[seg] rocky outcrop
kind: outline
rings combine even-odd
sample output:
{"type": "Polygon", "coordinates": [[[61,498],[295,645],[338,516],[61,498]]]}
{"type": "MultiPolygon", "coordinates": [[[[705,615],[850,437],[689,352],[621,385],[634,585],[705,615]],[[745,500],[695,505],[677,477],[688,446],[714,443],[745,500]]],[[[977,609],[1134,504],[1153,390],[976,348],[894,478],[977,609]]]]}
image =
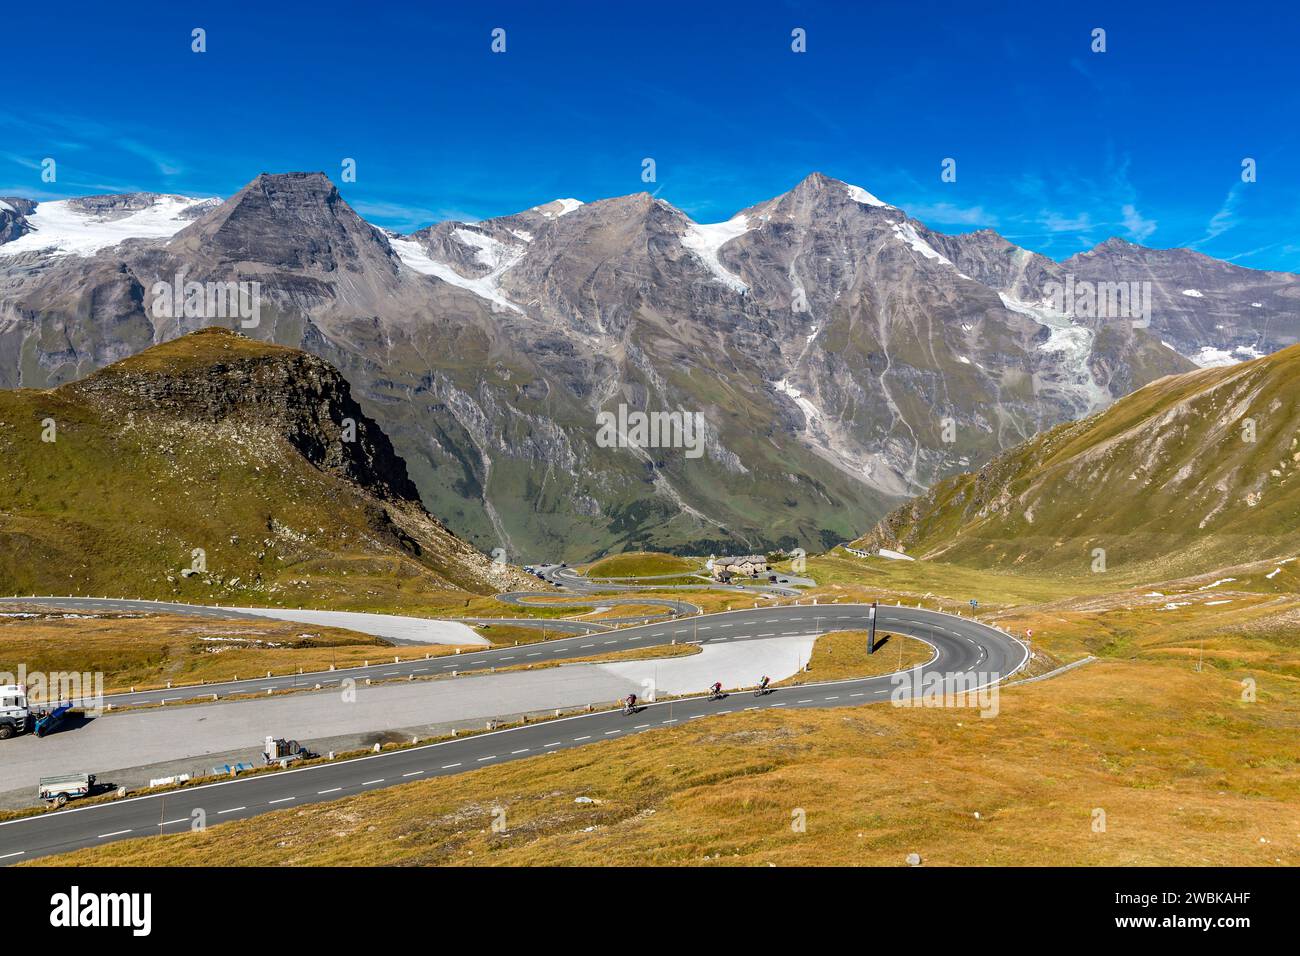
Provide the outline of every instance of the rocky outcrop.
{"type": "Polygon", "coordinates": [[[0,244],[4,244],[25,234],[30,228],[25,217],[35,208],[36,204],[32,201],[11,197],[0,197],[0,244]]]}
{"type": "Polygon", "coordinates": [[[68,566],[59,583],[92,589],[116,568],[143,596],[192,594],[188,586],[212,589],[230,599],[283,600],[310,585],[346,601],[364,601],[386,589],[422,593],[464,590],[485,594],[528,586],[531,578],[457,537],[424,508],[404,463],[381,428],[361,410],[340,373],[316,356],[214,327],[163,343],[55,390],[0,391],[0,497],[7,503],[0,520],[0,577],[11,590],[48,581],[48,567],[68,566]],[[18,422],[48,420],[59,430],[55,447],[18,422]],[[50,492],[41,479],[56,468],[58,491],[50,492]]]}
{"type": "Polygon", "coordinates": [[[102,410],[120,417],[156,415],[209,424],[235,419],[246,424],[266,427],[282,437],[313,465],[357,485],[377,497],[417,503],[420,495],[388,437],[353,399],[349,385],[333,366],[316,357],[290,348],[242,347],[247,340],[234,331],[214,326],[136,359],[125,360],[64,388],[102,410]]]}

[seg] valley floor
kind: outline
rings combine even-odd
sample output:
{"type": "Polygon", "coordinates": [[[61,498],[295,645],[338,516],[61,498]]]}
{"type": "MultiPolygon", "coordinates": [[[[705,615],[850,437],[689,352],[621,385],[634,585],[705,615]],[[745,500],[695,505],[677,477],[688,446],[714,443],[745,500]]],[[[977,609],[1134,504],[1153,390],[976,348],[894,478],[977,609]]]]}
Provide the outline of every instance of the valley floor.
{"type": "MultiPolygon", "coordinates": [[[[1098,659],[1044,680],[1003,687],[994,717],[964,708],[849,707],[822,711],[737,713],[555,754],[221,825],[204,833],[127,841],[50,859],[49,863],[142,864],[399,864],[900,865],[914,852],[928,865],[1300,865],[1300,599],[1295,594],[1294,566],[1238,569],[1188,581],[1154,583],[1077,581],[994,575],[932,564],[837,558],[809,560],[820,601],[878,598],[956,610],[977,595],[981,615],[1021,635],[1030,628],[1038,675],[1090,655],[1098,659]]],[[[709,607],[733,597],[704,594],[691,599],[709,607]]]]}
{"type": "Polygon", "coordinates": [[[928,865],[1300,865],[1295,729],[1300,717],[1300,693],[1292,680],[1264,690],[1255,703],[1242,702],[1236,677],[1164,663],[1103,661],[1056,678],[1005,690],[997,717],[983,720],[976,711],[874,707],[782,714],[739,714],[551,756],[215,827],[205,833],[124,842],[49,860],[53,863],[153,865],[272,864],[393,864],[900,865],[913,852],[928,865]]]}

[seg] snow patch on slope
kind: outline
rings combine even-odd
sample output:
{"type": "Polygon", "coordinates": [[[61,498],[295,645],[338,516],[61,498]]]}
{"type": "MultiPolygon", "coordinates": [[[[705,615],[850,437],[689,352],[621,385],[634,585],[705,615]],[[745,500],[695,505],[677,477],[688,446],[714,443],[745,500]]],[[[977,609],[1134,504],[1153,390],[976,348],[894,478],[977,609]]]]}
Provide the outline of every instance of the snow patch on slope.
{"type": "Polygon", "coordinates": [[[463,244],[476,250],[475,255],[476,260],[491,269],[497,268],[512,255],[518,258],[516,251],[511,249],[500,241],[488,235],[463,228],[458,228],[453,231],[453,236],[463,244]]]}
{"type": "Polygon", "coordinates": [[[894,208],[873,195],[861,187],[854,185],[845,183],[844,185],[847,192],[851,199],[863,205],[881,208],[894,208]]]}
{"type": "Polygon", "coordinates": [[[1195,353],[1187,357],[1194,363],[1202,368],[1219,367],[1225,367],[1260,357],[1264,354],[1256,347],[1243,345],[1229,349],[1222,349],[1212,346],[1203,346],[1195,353]]]}
{"type": "Polygon", "coordinates": [[[795,386],[785,378],[773,383],[773,388],[778,392],[792,399],[804,414],[810,426],[815,422],[820,421],[823,417],[820,411],[810,400],[803,396],[802,390],[795,386]]]}
{"type": "MultiPolygon", "coordinates": [[[[482,277],[470,278],[461,275],[445,263],[432,259],[420,244],[412,240],[396,238],[389,236],[388,240],[391,247],[405,266],[420,274],[433,276],[450,284],[471,292],[499,306],[522,314],[523,310],[504,296],[499,289],[499,279],[524,254],[522,249],[510,250],[502,256],[493,270],[482,277]]],[[[504,249],[504,244],[496,243],[504,249]]]]}
{"type": "Polygon", "coordinates": [[[0,247],[0,257],[38,251],[54,256],[89,256],[128,239],[165,239],[173,236],[193,220],[181,215],[197,205],[213,203],[215,200],[166,195],[160,196],[148,207],[117,218],[103,217],[75,206],[69,201],[40,202],[27,219],[32,231],[0,247]]]}
{"type": "MultiPolygon", "coordinates": [[[[921,238],[912,224],[908,222],[891,223],[892,230],[898,238],[925,258],[956,269],[955,265],[921,238]]],[[[959,271],[957,273],[959,277],[969,280],[969,276],[959,271]]]]}
{"type": "Polygon", "coordinates": [[[1085,414],[1110,404],[1111,396],[1105,388],[1096,382],[1088,363],[1092,350],[1095,332],[1085,326],[1075,324],[1070,317],[1043,305],[1035,307],[999,291],[998,296],[1007,309],[1026,316],[1049,329],[1049,338],[1039,346],[1039,350],[1059,356],[1060,386],[1083,402],[1085,414]]]}
{"type": "Polygon", "coordinates": [[[1218,579],[1208,584],[1200,586],[1195,590],[1202,591],[1214,588],[1222,584],[1231,583],[1236,581],[1236,578],[1226,578],[1218,579]]]}
{"type": "Polygon", "coordinates": [[[750,228],[748,217],[742,214],[724,222],[713,224],[698,224],[691,221],[681,239],[682,245],[697,255],[717,280],[741,295],[749,290],[746,283],[723,266],[718,257],[721,247],[728,242],[748,232],[750,228]]]}
{"type": "Polygon", "coordinates": [[[891,223],[892,229],[897,237],[907,245],[927,259],[939,262],[948,265],[952,265],[951,261],[939,253],[921,238],[911,223],[891,223]]]}
{"type": "Polygon", "coordinates": [[[532,211],[538,212],[549,219],[556,219],[573,211],[585,204],[581,200],[570,198],[559,199],[534,207],[532,211]]]}

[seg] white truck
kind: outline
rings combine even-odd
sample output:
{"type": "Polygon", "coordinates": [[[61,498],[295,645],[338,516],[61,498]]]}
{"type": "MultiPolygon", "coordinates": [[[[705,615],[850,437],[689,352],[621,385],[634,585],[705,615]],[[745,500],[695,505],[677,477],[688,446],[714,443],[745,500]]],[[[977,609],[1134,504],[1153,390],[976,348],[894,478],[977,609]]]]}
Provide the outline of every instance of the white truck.
{"type": "Polygon", "coordinates": [[[31,730],[34,719],[30,711],[24,686],[13,684],[0,685],[0,740],[19,735],[31,730]]]}

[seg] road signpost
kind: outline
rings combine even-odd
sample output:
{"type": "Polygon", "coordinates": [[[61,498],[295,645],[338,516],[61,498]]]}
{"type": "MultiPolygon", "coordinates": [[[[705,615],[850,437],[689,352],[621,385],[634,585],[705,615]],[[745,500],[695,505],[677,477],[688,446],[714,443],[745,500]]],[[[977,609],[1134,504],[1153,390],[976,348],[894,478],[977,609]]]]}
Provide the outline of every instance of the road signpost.
{"type": "Polygon", "coordinates": [[[869,610],[869,626],[868,649],[868,655],[873,654],[875,649],[876,624],[877,610],[877,602],[873,601],[869,610]]]}

